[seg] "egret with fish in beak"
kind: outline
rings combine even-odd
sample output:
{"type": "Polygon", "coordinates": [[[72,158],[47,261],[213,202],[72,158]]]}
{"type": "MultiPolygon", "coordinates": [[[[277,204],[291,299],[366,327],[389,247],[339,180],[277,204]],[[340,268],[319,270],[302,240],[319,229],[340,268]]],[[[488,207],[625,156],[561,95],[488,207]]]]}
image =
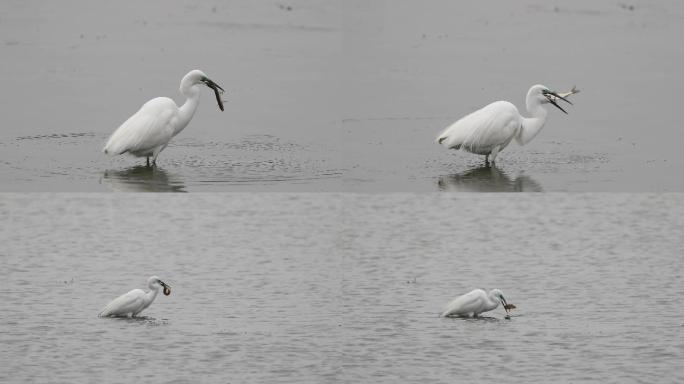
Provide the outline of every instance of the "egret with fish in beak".
{"type": "Polygon", "coordinates": [[[160,152],[168,145],[169,141],[186,127],[192,118],[199,104],[200,92],[200,84],[205,85],[213,90],[220,110],[224,110],[223,101],[220,96],[224,92],[223,88],[207,77],[205,73],[199,70],[192,70],[182,78],[180,85],[180,91],[186,98],[185,103],[179,108],[172,99],[165,97],[154,98],[143,105],[140,110],[123,123],[110,137],[103,149],[104,154],[117,155],[127,153],[139,157],[146,157],[148,167],[152,157],[152,164],[156,164],[156,160],[160,152]]]}
{"type": "Polygon", "coordinates": [[[460,119],[442,131],[435,141],[450,149],[462,149],[474,154],[485,155],[485,162],[489,163],[491,154],[491,162],[494,163],[499,152],[503,150],[514,138],[521,145],[529,143],[541,130],[545,124],[547,116],[547,111],[542,105],[550,103],[565,113],[568,113],[558,104],[559,100],[572,104],[566,97],[579,92],[574,86],[571,91],[563,93],[557,93],[542,85],[534,85],[529,89],[526,99],[527,110],[531,117],[523,117],[512,103],[505,101],[496,101],[460,119]]]}
{"type": "Polygon", "coordinates": [[[490,311],[498,307],[500,302],[508,314],[509,309],[514,308],[513,304],[508,304],[501,290],[497,289],[493,289],[488,293],[481,289],[475,289],[454,299],[446,305],[441,314],[442,317],[451,317],[455,316],[462,317],[469,317],[467,316],[477,317],[484,312],[490,311]]]}
{"type": "Polygon", "coordinates": [[[158,294],[159,289],[163,287],[165,296],[170,294],[170,287],[156,276],[153,276],[148,279],[148,286],[150,291],[146,292],[140,289],[135,289],[128,292],[111,301],[99,314],[100,317],[134,317],[152,304],[158,294]]]}

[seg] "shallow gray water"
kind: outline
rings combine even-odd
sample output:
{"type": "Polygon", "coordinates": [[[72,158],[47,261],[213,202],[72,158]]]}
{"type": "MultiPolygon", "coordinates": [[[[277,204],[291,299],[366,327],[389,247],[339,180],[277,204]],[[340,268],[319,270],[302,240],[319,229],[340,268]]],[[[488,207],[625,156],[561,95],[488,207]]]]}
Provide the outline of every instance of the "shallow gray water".
{"type": "Polygon", "coordinates": [[[682,360],[684,356],[681,257],[684,252],[684,199],[683,195],[623,194],[456,194],[203,194],[167,196],[132,194],[1,194],[0,199],[0,253],[1,267],[0,382],[84,382],[103,381],[208,382],[388,382],[683,382],[682,360]],[[437,316],[442,306],[456,295],[474,287],[499,287],[518,308],[510,321],[500,307],[481,320],[444,319],[437,316]],[[154,273],[174,287],[170,297],[160,296],[139,320],[100,319],[95,315],[111,298],[143,284],[154,273]]]}
{"type": "Polygon", "coordinates": [[[466,3],[447,0],[423,1],[235,1],[197,4],[188,0],[136,2],[74,1],[49,2],[30,0],[0,2],[0,69],[2,125],[0,132],[0,191],[8,191],[356,191],[684,191],[681,122],[678,90],[684,88],[683,65],[684,3],[677,1],[598,2],[594,1],[553,2],[537,0],[466,3]],[[581,90],[567,116],[554,109],[543,132],[525,148],[513,144],[501,154],[498,170],[482,171],[480,157],[446,150],[432,143],[437,134],[456,119],[496,99],[510,100],[522,109],[527,89],[537,82],[562,91],[576,84],[581,90]],[[100,151],[108,135],[145,102],[155,96],[170,96],[181,102],[177,87],[182,76],[191,68],[201,68],[227,90],[226,112],[219,112],[208,89],[191,125],[161,154],[157,172],[141,171],[139,158],[107,158],[100,151]]]}

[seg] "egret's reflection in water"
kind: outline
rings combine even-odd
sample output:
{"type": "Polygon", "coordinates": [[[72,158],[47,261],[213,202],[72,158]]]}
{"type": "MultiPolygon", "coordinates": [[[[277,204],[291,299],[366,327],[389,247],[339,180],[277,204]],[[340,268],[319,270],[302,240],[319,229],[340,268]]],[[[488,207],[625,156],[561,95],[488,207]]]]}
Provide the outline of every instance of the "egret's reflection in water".
{"type": "Polygon", "coordinates": [[[503,170],[494,165],[481,165],[464,171],[460,173],[440,176],[437,181],[438,188],[443,191],[451,190],[469,192],[542,192],[543,190],[540,184],[527,175],[520,174],[513,178],[503,170]]]}
{"type": "Polygon", "coordinates": [[[106,170],[101,179],[101,183],[104,184],[112,190],[123,192],[185,192],[185,186],[181,180],[176,176],[156,166],[150,167],[144,165],[140,165],[121,170],[106,170]]]}

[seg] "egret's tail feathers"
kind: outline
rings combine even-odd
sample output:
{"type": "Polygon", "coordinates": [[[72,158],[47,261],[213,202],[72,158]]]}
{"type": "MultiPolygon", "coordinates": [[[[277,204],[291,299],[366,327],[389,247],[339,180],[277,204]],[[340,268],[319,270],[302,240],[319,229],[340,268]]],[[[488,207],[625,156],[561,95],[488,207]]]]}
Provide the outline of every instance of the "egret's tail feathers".
{"type": "Polygon", "coordinates": [[[127,152],[129,150],[127,149],[117,148],[117,147],[108,143],[102,150],[103,153],[114,156],[117,155],[121,155],[127,152]]]}
{"type": "Polygon", "coordinates": [[[111,149],[112,148],[106,147],[104,148],[103,149],[103,153],[114,156],[117,155],[121,155],[123,152],[116,151],[111,149]]]}
{"type": "Polygon", "coordinates": [[[449,149],[454,149],[458,150],[462,147],[462,143],[448,143],[450,142],[444,143],[444,142],[449,139],[449,136],[443,136],[441,137],[437,138],[436,143],[446,146],[449,149]]]}
{"type": "Polygon", "coordinates": [[[458,313],[460,312],[455,312],[451,309],[445,309],[440,315],[440,317],[468,317],[468,314],[458,313]]]}
{"type": "Polygon", "coordinates": [[[448,146],[448,142],[446,143],[444,142],[449,140],[449,135],[445,135],[443,134],[439,136],[436,138],[435,143],[446,146],[448,146]]]}
{"type": "Polygon", "coordinates": [[[103,147],[102,152],[108,155],[115,155],[114,150],[113,152],[112,147],[109,142],[103,147]]]}
{"type": "Polygon", "coordinates": [[[435,141],[436,143],[444,146],[448,148],[449,149],[456,149],[456,150],[460,149],[463,144],[462,141],[458,140],[458,139],[453,137],[448,134],[441,134],[435,141]]]}

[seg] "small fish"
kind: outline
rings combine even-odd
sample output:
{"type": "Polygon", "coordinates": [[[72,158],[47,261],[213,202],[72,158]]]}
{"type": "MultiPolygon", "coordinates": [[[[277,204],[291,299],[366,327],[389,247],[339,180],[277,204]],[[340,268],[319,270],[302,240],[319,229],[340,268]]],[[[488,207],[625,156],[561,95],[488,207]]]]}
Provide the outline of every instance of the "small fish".
{"type": "Polygon", "coordinates": [[[508,312],[509,310],[517,308],[514,304],[506,304],[505,306],[504,304],[504,309],[508,312]]]}
{"type": "MultiPolygon", "coordinates": [[[[576,86],[572,86],[574,87],[569,91],[568,92],[558,93],[558,95],[564,98],[566,98],[572,95],[580,92],[581,91],[577,89],[576,86]]],[[[558,99],[556,98],[555,98],[556,100],[558,99]]]]}
{"type": "Polygon", "coordinates": [[[163,292],[165,296],[166,294],[166,296],[170,295],[171,291],[169,287],[167,286],[165,286],[163,292]]]}

